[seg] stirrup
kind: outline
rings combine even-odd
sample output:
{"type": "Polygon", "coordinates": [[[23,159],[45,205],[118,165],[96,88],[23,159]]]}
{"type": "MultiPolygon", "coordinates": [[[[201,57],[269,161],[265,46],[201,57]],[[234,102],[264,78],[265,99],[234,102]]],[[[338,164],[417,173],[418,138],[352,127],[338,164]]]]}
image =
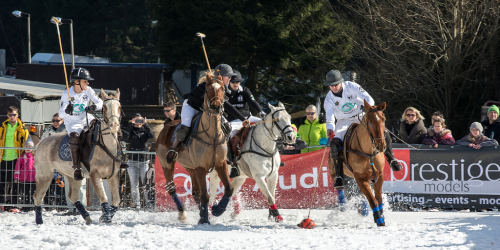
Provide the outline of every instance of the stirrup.
{"type": "Polygon", "coordinates": [[[177,151],[173,149],[169,149],[168,153],[167,151],[166,159],[168,164],[170,164],[175,161],[178,156],[178,152],[177,151]],[[171,156],[171,160],[169,160],[169,156],[173,151],[173,154],[175,155],[171,156]]]}

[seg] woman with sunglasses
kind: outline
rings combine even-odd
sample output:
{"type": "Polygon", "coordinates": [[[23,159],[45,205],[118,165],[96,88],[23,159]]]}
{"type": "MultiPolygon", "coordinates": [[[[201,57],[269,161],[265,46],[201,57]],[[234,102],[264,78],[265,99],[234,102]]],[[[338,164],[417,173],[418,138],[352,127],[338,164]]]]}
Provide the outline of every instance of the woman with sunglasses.
{"type": "MultiPolygon", "coordinates": [[[[313,105],[309,105],[306,109],[306,117],[301,118],[299,128],[297,133],[301,135],[301,139],[305,141],[308,146],[313,146],[320,145],[320,139],[327,138],[327,134],[326,125],[324,118],[323,119],[319,119],[316,114],[316,107],[313,105]]],[[[323,147],[318,147],[314,148],[306,148],[301,150],[301,153],[306,153],[315,151],[323,149],[323,147]]]]}
{"type": "MultiPolygon", "coordinates": [[[[361,121],[365,113],[363,107],[365,99],[368,104],[374,106],[374,99],[358,84],[354,82],[344,80],[339,70],[332,70],[327,73],[324,85],[330,88],[324,102],[324,107],[326,114],[327,125],[326,125],[328,137],[331,138],[330,145],[330,152],[334,165],[335,172],[337,173],[334,183],[334,189],[343,190],[344,186],[343,163],[342,154],[341,150],[345,134],[352,123],[361,121]]],[[[386,129],[385,134],[386,150],[384,153],[390,166],[393,171],[400,171],[402,167],[394,156],[392,151],[390,135],[386,129]]]]}
{"type": "Polygon", "coordinates": [[[53,115],[52,121],[52,125],[43,130],[43,134],[41,138],[41,140],[42,140],[56,133],[65,132],[67,132],[66,127],[64,123],[64,119],[63,119],[59,117],[59,113],[57,113],[53,115]]]}
{"type": "Polygon", "coordinates": [[[427,130],[423,122],[424,118],[421,114],[420,111],[413,107],[407,107],[402,116],[399,133],[399,137],[405,142],[411,144],[421,144],[423,140],[427,133],[427,130]]]}

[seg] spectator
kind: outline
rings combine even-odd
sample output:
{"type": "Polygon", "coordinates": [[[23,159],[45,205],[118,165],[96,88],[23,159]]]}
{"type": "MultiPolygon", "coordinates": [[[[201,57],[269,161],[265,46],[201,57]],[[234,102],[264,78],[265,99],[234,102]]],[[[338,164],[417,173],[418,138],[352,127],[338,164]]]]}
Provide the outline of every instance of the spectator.
{"type": "Polygon", "coordinates": [[[164,104],[164,108],[163,108],[166,119],[164,125],[165,126],[170,122],[174,120],[179,120],[181,119],[181,115],[176,111],[176,106],[174,102],[171,101],[164,104]]]}
{"type": "Polygon", "coordinates": [[[439,111],[436,111],[432,114],[431,119],[431,125],[428,127],[431,128],[434,126],[432,124],[434,120],[436,120],[440,118],[444,121],[445,121],[443,114],[439,111]]]}
{"type": "Polygon", "coordinates": [[[482,127],[483,125],[484,131],[484,135],[491,139],[495,139],[498,143],[500,140],[500,122],[498,118],[499,112],[499,108],[495,105],[493,105],[488,109],[487,118],[481,122],[482,127]]]}
{"type": "Polygon", "coordinates": [[[399,135],[402,140],[407,143],[412,144],[420,144],[425,136],[427,131],[423,122],[424,118],[417,109],[412,107],[407,107],[403,114],[400,127],[399,135]]]}
{"type": "MultiPolygon", "coordinates": [[[[18,118],[18,107],[11,106],[7,109],[8,115],[8,119],[1,124],[0,131],[0,147],[22,147],[27,140],[29,135],[24,123],[18,118]]],[[[17,160],[22,150],[10,149],[0,149],[0,204],[3,203],[12,204],[13,200],[11,200],[4,198],[9,195],[6,184],[14,182],[13,175],[17,160]]],[[[17,197],[17,190],[16,185],[12,185],[12,197],[17,197]]],[[[4,209],[8,210],[10,208],[6,207],[4,209]]]]}
{"type": "MultiPolygon", "coordinates": [[[[36,187],[35,182],[35,178],[36,174],[34,166],[34,161],[33,150],[29,149],[26,149],[19,157],[16,163],[14,175],[14,182],[17,183],[17,190],[22,191],[24,195],[24,204],[33,204],[32,199],[29,199],[33,196],[36,187]]],[[[24,145],[25,148],[30,148],[34,148],[34,142],[31,140],[27,140],[24,145]]],[[[20,210],[25,211],[29,211],[30,207],[24,207],[20,210]]]]}
{"type": "MultiPolygon", "coordinates": [[[[299,128],[298,132],[301,136],[301,139],[305,141],[308,146],[320,145],[320,138],[327,138],[326,124],[324,120],[320,121],[316,115],[316,107],[313,105],[309,105],[306,109],[306,117],[301,119],[301,124],[299,128]]],[[[320,146],[316,148],[307,148],[302,150],[301,152],[304,153],[310,152],[322,149],[320,146]]]]}
{"type": "Polygon", "coordinates": [[[481,123],[477,122],[473,122],[470,127],[470,133],[459,140],[455,142],[458,145],[468,146],[476,149],[480,149],[481,147],[490,146],[496,146],[499,144],[498,143],[495,139],[491,139],[487,137],[482,134],[483,130],[481,123]]]}
{"type": "Polygon", "coordinates": [[[429,129],[427,134],[423,140],[422,143],[427,145],[431,145],[431,147],[437,148],[438,144],[447,145],[454,145],[455,141],[452,135],[450,130],[446,129],[446,126],[443,120],[444,119],[439,118],[439,119],[433,121],[433,128],[429,129]]]}
{"type": "MultiPolygon", "coordinates": [[[[148,140],[155,137],[145,119],[138,112],[128,125],[126,129],[127,133],[124,133],[123,139],[129,143],[130,143],[130,151],[149,151],[149,150],[146,144],[148,140]]],[[[130,179],[132,196],[134,203],[132,207],[140,208],[139,178],[140,177],[141,182],[144,186],[146,174],[149,168],[149,161],[144,154],[130,154],[128,165],[128,172],[130,179]]],[[[145,197],[147,197],[147,193],[145,193],[145,197]]]]}
{"type": "Polygon", "coordinates": [[[64,119],[63,119],[59,117],[59,113],[55,113],[53,116],[52,121],[52,125],[43,130],[43,134],[41,140],[42,140],[53,134],[61,132],[67,132],[64,122],[64,119]]]}
{"type": "MultiPolygon", "coordinates": [[[[293,124],[291,125],[296,135],[296,140],[294,144],[290,144],[278,143],[278,148],[280,151],[280,155],[287,155],[300,154],[302,149],[306,149],[307,145],[300,137],[300,134],[297,133],[297,129],[295,125],[293,124]]],[[[280,164],[284,166],[284,162],[280,164]]]]}

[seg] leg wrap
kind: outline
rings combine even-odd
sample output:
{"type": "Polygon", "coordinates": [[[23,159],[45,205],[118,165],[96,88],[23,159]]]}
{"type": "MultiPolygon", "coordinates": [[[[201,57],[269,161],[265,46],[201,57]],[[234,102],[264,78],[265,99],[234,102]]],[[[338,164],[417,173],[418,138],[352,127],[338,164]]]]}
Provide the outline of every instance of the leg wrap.
{"type": "Polygon", "coordinates": [[[118,211],[118,207],[112,205],[111,207],[110,205],[110,218],[112,219],[117,211],[118,211]]]}
{"type": "Polygon", "coordinates": [[[102,209],[102,213],[103,213],[101,217],[100,218],[100,222],[109,223],[111,222],[111,213],[109,205],[107,202],[103,202],[101,205],[102,209]]]}
{"type": "Polygon", "coordinates": [[[36,224],[38,225],[43,224],[42,213],[42,207],[40,206],[35,206],[36,220],[36,224]]]}
{"type": "Polygon", "coordinates": [[[373,211],[373,215],[375,223],[377,223],[378,226],[385,225],[384,217],[382,213],[382,211],[380,211],[380,205],[379,207],[373,208],[372,211],[373,211]]]}
{"type": "Polygon", "coordinates": [[[185,211],[183,204],[176,193],[172,193],[174,194],[170,194],[171,197],[176,205],[179,212],[181,212],[185,211]]]}
{"type": "Polygon", "coordinates": [[[344,212],[345,212],[347,208],[346,207],[346,201],[345,197],[344,190],[338,190],[339,206],[341,211],[344,212]]]}
{"type": "Polygon", "coordinates": [[[75,205],[77,209],[84,219],[86,219],[89,215],[89,214],[83,205],[80,201],[78,201],[73,205],[75,205]]]}
{"type": "Polygon", "coordinates": [[[212,215],[217,216],[219,216],[224,213],[228,204],[228,202],[231,200],[227,197],[225,196],[224,195],[219,203],[220,204],[214,204],[212,207],[212,215]]]}
{"type": "Polygon", "coordinates": [[[210,225],[208,214],[208,204],[201,205],[201,204],[199,205],[200,211],[200,219],[198,223],[199,224],[208,224],[210,225]]]}

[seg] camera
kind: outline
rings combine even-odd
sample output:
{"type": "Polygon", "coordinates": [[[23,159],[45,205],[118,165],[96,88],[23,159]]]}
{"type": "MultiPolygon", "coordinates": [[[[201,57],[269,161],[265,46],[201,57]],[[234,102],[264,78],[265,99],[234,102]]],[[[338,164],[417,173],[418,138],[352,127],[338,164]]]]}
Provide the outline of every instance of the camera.
{"type": "Polygon", "coordinates": [[[142,119],[137,119],[136,118],[135,123],[139,123],[139,124],[144,122],[144,120],[142,119]]]}

